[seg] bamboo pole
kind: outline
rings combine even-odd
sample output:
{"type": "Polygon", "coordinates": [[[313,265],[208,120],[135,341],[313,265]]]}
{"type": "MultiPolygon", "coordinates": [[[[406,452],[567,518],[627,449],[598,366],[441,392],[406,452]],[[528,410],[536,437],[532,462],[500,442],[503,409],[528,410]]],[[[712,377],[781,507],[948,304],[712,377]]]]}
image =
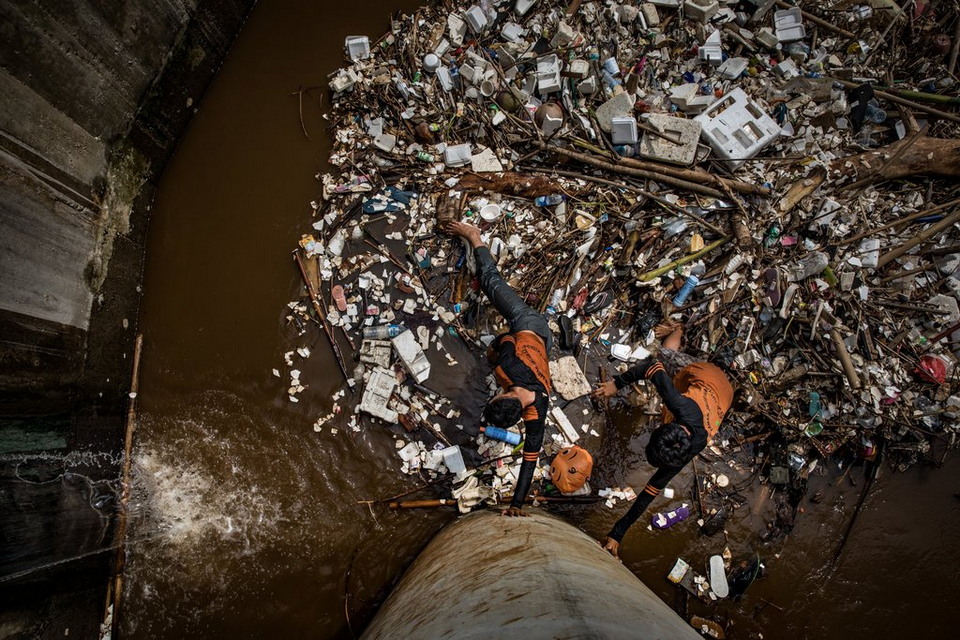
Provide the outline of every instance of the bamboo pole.
{"type": "Polygon", "coordinates": [[[312,303],[322,327],[332,348],[337,363],[345,379],[349,381],[350,377],[346,369],[342,354],[327,320],[325,312],[318,299],[317,293],[311,281],[308,276],[304,265],[300,256],[300,251],[296,249],[293,253],[295,261],[298,267],[312,303]]]}
{"type": "Polygon", "coordinates": [[[880,269],[890,262],[902,256],[909,250],[925,241],[931,237],[947,229],[960,220],[960,211],[957,211],[922,231],[912,238],[896,248],[889,251],[881,256],[878,261],[877,269],[880,269]]]}
{"type": "Polygon", "coordinates": [[[932,214],[942,209],[960,204],[960,198],[952,201],[932,207],[922,211],[900,218],[895,221],[859,234],[848,239],[840,240],[837,245],[841,246],[846,245],[891,228],[932,214]]]}
{"type": "Polygon", "coordinates": [[[706,246],[701,250],[678,259],[668,264],[643,274],[639,278],[640,281],[648,281],[654,278],[662,275],[677,267],[692,261],[709,252],[716,248],[721,246],[731,239],[728,237],[724,237],[706,246]]]}
{"type": "Polygon", "coordinates": [[[123,573],[125,565],[125,541],[129,519],[127,510],[130,494],[130,480],[132,444],[132,438],[136,422],[136,401],[139,388],[139,376],[143,339],[143,334],[136,336],[124,442],[124,457],[118,526],[116,536],[117,551],[114,564],[114,577],[108,588],[107,602],[113,605],[111,630],[113,637],[119,637],[119,616],[123,584],[123,573]]]}

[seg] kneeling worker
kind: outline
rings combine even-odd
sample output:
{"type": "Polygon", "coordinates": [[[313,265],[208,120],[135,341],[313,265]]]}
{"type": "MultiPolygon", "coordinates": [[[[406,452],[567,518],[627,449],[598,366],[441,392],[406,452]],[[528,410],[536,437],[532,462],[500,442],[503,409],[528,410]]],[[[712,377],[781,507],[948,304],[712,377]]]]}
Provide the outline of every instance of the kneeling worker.
{"type": "Polygon", "coordinates": [[[732,402],[733,388],[728,378],[718,366],[697,359],[678,351],[682,336],[682,328],[677,328],[664,340],[659,359],[649,359],[641,362],[613,380],[599,384],[593,395],[597,397],[611,397],[623,387],[643,379],[652,381],[664,403],[662,424],[654,430],[646,448],[647,461],[657,469],[627,513],[617,522],[609,533],[604,548],[617,557],[620,543],[627,530],[642,514],[667,485],[707,444],[717,432],[722,421],[732,402]]]}
{"type": "Polygon", "coordinates": [[[529,492],[543,440],[545,419],[548,408],[551,383],[547,355],[552,344],[552,335],[545,317],[525,304],[500,275],[489,249],[482,241],[479,228],[465,223],[454,221],[445,224],[441,230],[464,237],[473,246],[478,278],[482,290],[509,325],[509,331],[498,336],[488,351],[488,357],[494,367],[494,374],[503,391],[488,400],[482,419],[488,424],[505,429],[513,426],[522,419],[524,423],[523,459],[510,507],[501,513],[508,516],[523,516],[522,507],[529,492]]]}

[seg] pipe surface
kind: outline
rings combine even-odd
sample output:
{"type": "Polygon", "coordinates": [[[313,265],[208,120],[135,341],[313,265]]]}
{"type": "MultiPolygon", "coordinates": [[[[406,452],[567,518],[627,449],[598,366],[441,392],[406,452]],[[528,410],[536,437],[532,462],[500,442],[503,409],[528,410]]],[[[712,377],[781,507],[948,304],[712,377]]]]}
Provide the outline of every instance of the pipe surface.
{"type": "Polygon", "coordinates": [[[589,536],[559,519],[534,509],[529,518],[502,518],[497,510],[471,513],[449,525],[431,541],[403,577],[363,635],[362,640],[406,639],[410,640],[518,638],[663,639],[695,640],[701,637],[623,565],[607,553],[589,536]]]}

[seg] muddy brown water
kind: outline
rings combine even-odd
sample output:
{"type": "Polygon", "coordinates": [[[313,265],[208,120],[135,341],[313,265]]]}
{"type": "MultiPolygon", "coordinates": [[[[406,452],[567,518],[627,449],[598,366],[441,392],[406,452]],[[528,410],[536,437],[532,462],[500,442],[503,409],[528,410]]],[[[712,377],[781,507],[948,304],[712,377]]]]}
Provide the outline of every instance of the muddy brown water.
{"type": "MultiPolygon", "coordinates": [[[[325,83],[326,75],[341,65],[344,36],[382,34],[392,11],[415,9],[416,2],[315,3],[304,0],[262,1],[255,9],[207,93],[163,178],[152,213],[141,325],[145,338],[134,470],[136,479],[121,626],[126,638],[238,637],[347,638],[361,631],[398,578],[436,531],[456,516],[448,511],[393,512],[356,505],[357,500],[390,496],[416,485],[400,473],[391,430],[379,425],[316,435],[310,425],[328,410],[341,380],[321,335],[312,329],[302,337],[285,321],[287,303],[298,295],[299,279],[289,253],[310,222],[309,202],[320,195],[315,178],[329,149],[314,89],[305,96],[304,119],[310,141],[300,131],[296,89],[325,83]],[[273,377],[273,367],[285,372],[283,354],[305,344],[314,350],[309,360],[296,359],[308,387],[295,405],[287,400],[286,380],[273,377]]],[[[692,520],[662,533],[638,523],[623,541],[624,563],[669,604],[681,605],[676,589],[664,579],[678,556],[702,570],[709,555],[728,546],[736,559],[758,551],[765,559],[769,575],[751,587],[743,601],[709,606],[691,600],[687,612],[732,621],[731,638],[893,638],[955,635],[951,613],[960,594],[958,542],[960,531],[960,461],[951,453],[943,469],[881,474],[836,566],[830,564],[864,484],[851,485],[831,463],[811,478],[809,495],[823,491],[819,505],[806,500],[791,534],[767,545],[759,541],[774,513],[770,496],[755,481],[741,491],[747,501],[728,522],[727,537],[700,538],[692,520]]],[[[630,410],[622,405],[598,453],[598,483],[643,485],[649,472],[643,458],[644,430],[630,410]]],[[[468,411],[482,403],[484,370],[463,350],[456,376],[431,377],[431,383],[468,411]]],[[[602,536],[624,509],[599,506],[559,509],[561,515],[596,538],[602,536]]],[[[656,509],[690,500],[690,471],[674,482],[678,498],[654,504],[656,509]]],[[[700,471],[727,472],[736,483],[750,474],[716,459],[700,471]]],[[[444,603],[424,603],[442,615],[444,603]]]]}

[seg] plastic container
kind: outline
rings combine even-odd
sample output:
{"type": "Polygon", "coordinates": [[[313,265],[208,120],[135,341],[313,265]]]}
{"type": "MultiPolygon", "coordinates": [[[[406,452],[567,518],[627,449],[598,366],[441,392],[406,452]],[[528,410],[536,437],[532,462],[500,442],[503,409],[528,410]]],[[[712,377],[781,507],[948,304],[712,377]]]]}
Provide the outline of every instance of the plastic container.
{"type": "Polygon", "coordinates": [[[672,511],[655,514],[652,518],[651,523],[654,528],[661,529],[665,529],[670,527],[679,522],[683,521],[691,515],[688,504],[684,504],[672,511]]]}
{"type": "Polygon", "coordinates": [[[387,325],[383,325],[367,327],[363,329],[363,335],[364,339],[386,339],[395,337],[401,333],[404,329],[402,326],[394,324],[387,325]]]}
{"type": "Polygon", "coordinates": [[[699,278],[694,275],[690,275],[686,280],[680,291],[676,294],[672,301],[673,305],[678,307],[683,305],[696,286],[699,284],[699,278]]]}
{"type": "Polygon", "coordinates": [[[443,456],[444,463],[450,472],[459,475],[466,471],[466,467],[459,446],[455,445],[442,449],[440,452],[443,456]]]}
{"type": "Polygon", "coordinates": [[[503,442],[513,446],[518,445],[521,441],[521,437],[519,433],[513,432],[500,428],[492,426],[482,427],[479,429],[486,437],[503,442]]]}

